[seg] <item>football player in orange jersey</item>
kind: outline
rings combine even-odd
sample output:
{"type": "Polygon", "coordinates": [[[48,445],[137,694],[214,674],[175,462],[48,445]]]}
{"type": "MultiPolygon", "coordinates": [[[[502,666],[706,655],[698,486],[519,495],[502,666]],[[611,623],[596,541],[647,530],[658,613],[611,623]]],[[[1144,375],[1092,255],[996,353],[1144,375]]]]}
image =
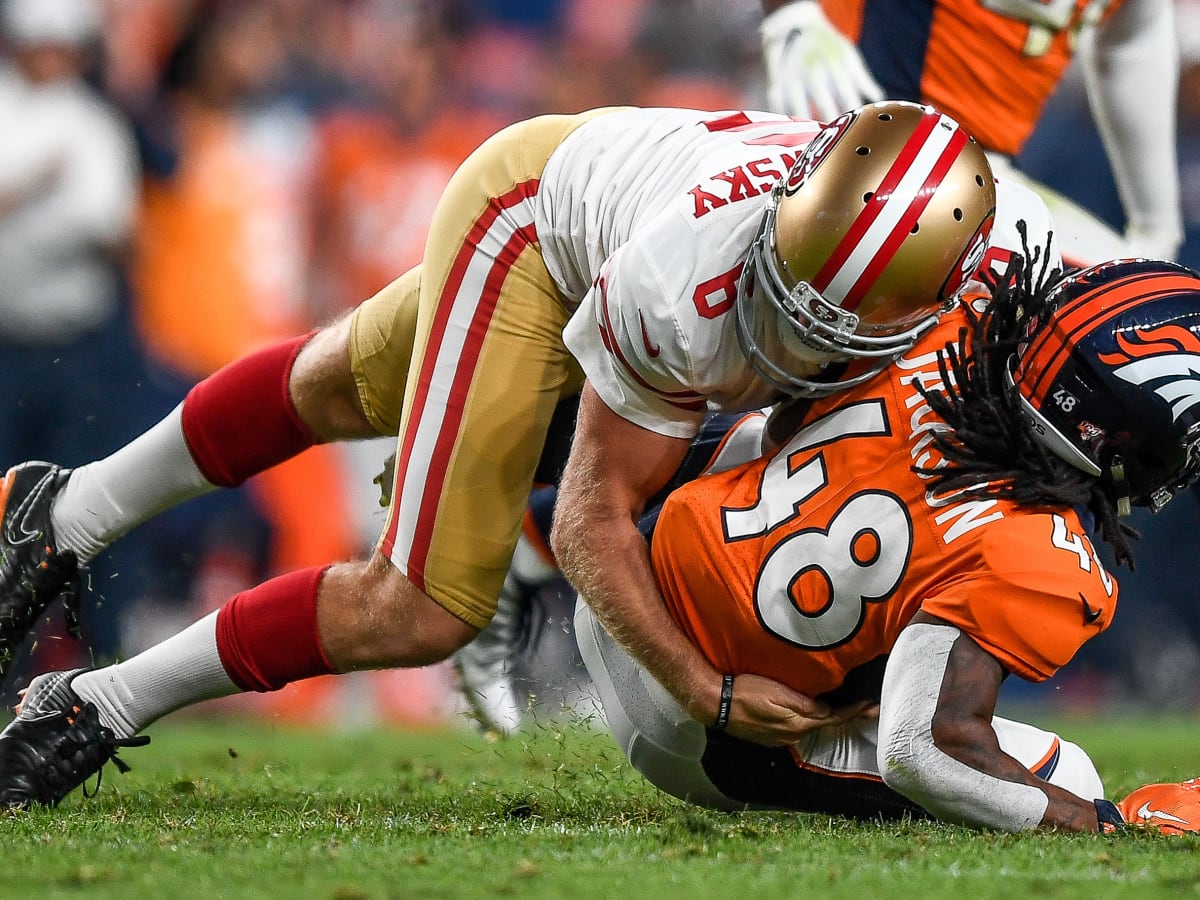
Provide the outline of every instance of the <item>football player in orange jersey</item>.
{"type": "Polygon", "coordinates": [[[1200,474],[1200,274],[1167,262],[1125,260],[1093,267],[1037,291],[1024,278],[999,286],[981,314],[964,305],[880,376],[833,398],[741,420],[706,474],[668,495],[653,528],[654,569],[671,615],[725,678],[725,711],[744,672],[768,675],[815,699],[813,715],[835,717],[795,745],[772,749],[746,742],[690,719],[654,681],[631,664],[582,601],[576,612],[577,637],[618,743],[636,768],[671,794],[717,808],[780,808],[873,817],[915,813],[987,828],[1095,831],[1138,825],[1173,833],[1200,830],[1200,795],[1194,783],[1146,786],[1115,804],[1103,798],[1094,768],[1084,751],[1045,732],[993,717],[1003,678],[1046,679],[1112,621],[1118,588],[1094,552],[1092,533],[1109,542],[1119,562],[1131,562],[1130,532],[1120,521],[1133,504],[1159,509],[1200,474]]]}
{"type": "Polygon", "coordinates": [[[1123,238],[1072,201],[1027,178],[1026,183],[1042,194],[1057,222],[1065,259],[1084,265],[1125,255],[1175,259],[1183,236],[1175,136],[1179,58],[1172,0],[927,0],[915,3],[877,0],[765,0],[762,33],[770,107],[790,114],[830,118],[867,100],[885,96],[933,103],[959,119],[990,153],[997,172],[1015,172],[1009,162],[1021,149],[1077,50],[1084,69],[1090,101],[1128,219],[1123,238]]]}

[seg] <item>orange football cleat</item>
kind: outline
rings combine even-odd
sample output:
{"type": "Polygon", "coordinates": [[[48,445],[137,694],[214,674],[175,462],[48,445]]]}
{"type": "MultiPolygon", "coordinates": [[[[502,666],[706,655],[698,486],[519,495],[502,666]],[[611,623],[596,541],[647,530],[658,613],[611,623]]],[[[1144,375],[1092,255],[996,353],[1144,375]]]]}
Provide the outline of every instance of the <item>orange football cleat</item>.
{"type": "Polygon", "coordinates": [[[1155,829],[1165,834],[1180,834],[1200,831],[1200,778],[1193,778],[1181,783],[1163,783],[1147,785],[1137,789],[1116,805],[1128,825],[1155,829]]]}

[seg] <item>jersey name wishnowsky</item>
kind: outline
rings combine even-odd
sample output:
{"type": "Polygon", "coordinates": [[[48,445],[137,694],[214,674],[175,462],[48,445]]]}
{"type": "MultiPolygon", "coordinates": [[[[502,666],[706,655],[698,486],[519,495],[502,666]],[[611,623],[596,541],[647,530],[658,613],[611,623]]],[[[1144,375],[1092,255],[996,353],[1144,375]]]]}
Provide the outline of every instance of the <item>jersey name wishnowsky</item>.
{"type": "Polygon", "coordinates": [[[698,219],[714,210],[735,202],[770,193],[784,174],[791,169],[797,159],[795,155],[784,153],[779,158],[767,157],[747,162],[711,176],[705,183],[695,186],[688,192],[694,200],[693,216],[698,219]]]}

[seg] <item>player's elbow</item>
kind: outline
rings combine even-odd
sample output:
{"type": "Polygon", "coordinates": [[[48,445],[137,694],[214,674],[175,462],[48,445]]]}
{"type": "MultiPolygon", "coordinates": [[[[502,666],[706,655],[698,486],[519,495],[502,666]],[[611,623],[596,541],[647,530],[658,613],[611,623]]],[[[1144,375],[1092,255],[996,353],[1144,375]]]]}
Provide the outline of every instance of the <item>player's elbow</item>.
{"type": "Polygon", "coordinates": [[[930,762],[936,749],[928,732],[896,717],[882,717],[880,723],[879,738],[877,752],[879,769],[885,784],[891,789],[911,800],[922,805],[927,801],[934,776],[930,762]]]}
{"type": "Polygon", "coordinates": [[[940,817],[960,822],[970,821],[970,817],[961,815],[961,808],[972,798],[961,796],[962,784],[951,774],[962,769],[963,755],[970,755],[969,740],[965,730],[952,728],[943,723],[933,724],[920,717],[910,719],[895,715],[881,717],[877,760],[882,777],[888,787],[940,817]]]}

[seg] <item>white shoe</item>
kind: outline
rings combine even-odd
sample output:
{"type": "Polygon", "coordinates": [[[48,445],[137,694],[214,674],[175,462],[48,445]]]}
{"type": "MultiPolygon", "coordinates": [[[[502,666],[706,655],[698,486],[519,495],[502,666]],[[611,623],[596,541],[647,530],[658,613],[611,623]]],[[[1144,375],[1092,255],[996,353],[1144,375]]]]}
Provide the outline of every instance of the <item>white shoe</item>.
{"type": "Polygon", "coordinates": [[[459,679],[459,689],[473,716],[485,731],[507,736],[519,729],[523,721],[525,704],[518,694],[513,676],[514,661],[521,641],[522,621],[528,610],[530,601],[528,589],[510,572],[506,577],[498,602],[495,616],[473,641],[457,651],[451,658],[459,679]]]}

